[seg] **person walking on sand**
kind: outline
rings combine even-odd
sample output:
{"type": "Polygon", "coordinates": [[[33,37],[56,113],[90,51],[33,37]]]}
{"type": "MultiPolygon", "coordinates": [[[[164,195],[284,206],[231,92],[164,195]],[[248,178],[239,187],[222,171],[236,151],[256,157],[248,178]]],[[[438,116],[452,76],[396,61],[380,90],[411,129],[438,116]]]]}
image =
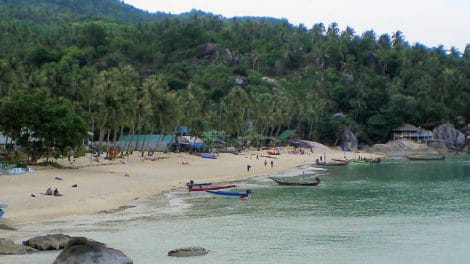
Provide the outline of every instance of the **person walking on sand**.
{"type": "Polygon", "coordinates": [[[247,171],[250,171],[251,165],[248,164],[247,167],[247,171]]]}
{"type": "Polygon", "coordinates": [[[264,161],[264,165],[266,168],[267,164],[267,160],[264,161]]]}
{"type": "Polygon", "coordinates": [[[271,169],[273,167],[274,163],[272,160],[270,163],[271,165],[271,169]]]}

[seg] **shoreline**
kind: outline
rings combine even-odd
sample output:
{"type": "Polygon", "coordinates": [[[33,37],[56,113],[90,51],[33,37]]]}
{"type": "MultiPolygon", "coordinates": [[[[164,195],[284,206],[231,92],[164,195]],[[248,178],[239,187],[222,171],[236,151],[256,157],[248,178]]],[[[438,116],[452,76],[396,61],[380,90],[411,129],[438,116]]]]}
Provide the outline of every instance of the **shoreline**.
{"type": "MultiPolygon", "coordinates": [[[[91,215],[99,212],[117,210],[135,200],[177,189],[183,189],[189,180],[197,182],[214,182],[221,183],[242,181],[254,177],[267,176],[292,169],[302,165],[314,164],[315,158],[325,155],[330,159],[344,157],[344,152],[318,144],[318,148],[314,148],[314,153],[307,152],[303,155],[292,153],[293,148],[289,147],[280,148],[282,154],[272,159],[267,158],[266,151],[249,150],[236,155],[229,153],[220,153],[218,159],[207,159],[185,153],[158,154],[154,157],[141,156],[139,151],[128,157],[111,161],[103,160],[99,162],[93,161],[88,157],[79,158],[72,162],[61,160],[57,162],[63,165],[77,167],[64,169],[33,167],[34,172],[17,175],[0,175],[0,186],[6,186],[2,192],[0,204],[9,204],[2,221],[14,227],[76,215],[91,215]],[[63,196],[57,197],[42,194],[49,187],[53,189],[57,188],[63,196]],[[275,162],[273,167],[269,166],[271,161],[275,162]],[[248,172],[247,165],[252,166],[248,172]],[[264,165],[266,159],[268,164],[264,165]]],[[[358,153],[345,153],[349,159],[358,153]]]]}

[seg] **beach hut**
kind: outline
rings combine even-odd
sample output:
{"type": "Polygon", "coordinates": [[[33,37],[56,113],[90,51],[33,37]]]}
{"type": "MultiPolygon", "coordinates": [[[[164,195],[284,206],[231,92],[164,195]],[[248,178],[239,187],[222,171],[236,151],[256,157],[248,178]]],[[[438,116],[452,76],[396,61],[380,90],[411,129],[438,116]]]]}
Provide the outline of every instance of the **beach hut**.
{"type": "Polygon", "coordinates": [[[186,136],[190,135],[190,130],[188,126],[178,126],[175,130],[175,134],[178,136],[186,136]]]}
{"type": "Polygon", "coordinates": [[[194,150],[196,151],[200,151],[205,147],[204,145],[204,141],[201,139],[197,137],[193,136],[178,136],[177,139],[177,143],[184,149],[190,150],[190,151],[194,150]]]}
{"type": "Polygon", "coordinates": [[[395,140],[399,140],[406,139],[414,141],[425,141],[429,140],[433,138],[433,134],[431,131],[424,129],[420,127],[417,127],[411,124],[404,124],[399,127],[392,130],[392,138],[395,140]]]}
{"type": "Polygon", "coordinates": [[[166,152],[170,150],[172,145],[175,141],[173,135],[153,134],[138,134],[134,135],[121,135],[117,142],[117,147],[122,149],[126,149],[129,145],[129,149],[140,151],[144,151],[149,150],[153,151],[166,152]]]}
{"type": "Polygon", "coordinates": [[[7,149],[10,145],[10,148],[14,143],[11,138],[7,137],[2,134],[0,134],[0,149],[5,150],[3,149],[7,149]]]}
{"type": "Polygon", "coordinates": [[[282,142],[286,142],[291,139],[293,139],[296,135],[296,130],[286,130],[282,132],[278,137],[278,139],[282,142]]]}

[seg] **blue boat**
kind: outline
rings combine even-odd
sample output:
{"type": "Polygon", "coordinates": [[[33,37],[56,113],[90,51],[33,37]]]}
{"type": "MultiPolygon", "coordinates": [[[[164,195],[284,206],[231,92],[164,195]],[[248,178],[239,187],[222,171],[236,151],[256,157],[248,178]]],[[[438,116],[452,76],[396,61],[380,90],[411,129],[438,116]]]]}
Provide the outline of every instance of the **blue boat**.
{"type": "Polygon", "coordinates": [[[3,216],[4,212],[4,210],[2,209],[0,209],[0,218],[3,216]]]}
{"type": "Polygon", "coordinates": [[[27,171],[25,169],[21,168],[14,168],[7,170],[6,174],[7,173],[9,175],[14,175],[23,174],[27,171]]]}
{"type": "Polygon", "coordinates": [[[246,192],[229,191],[219,190],[207,190],[206,192],[213,194],[227,196],[233,196],[243,198],[247,198],[251,196],[251,190],[246,190],[246,192]]]}
{"type": "Polygon", "coordinates": [[[206,158],[217,159],[218,155],[214,153],[202,153],[199,155],[203,158],[206,158]]]}

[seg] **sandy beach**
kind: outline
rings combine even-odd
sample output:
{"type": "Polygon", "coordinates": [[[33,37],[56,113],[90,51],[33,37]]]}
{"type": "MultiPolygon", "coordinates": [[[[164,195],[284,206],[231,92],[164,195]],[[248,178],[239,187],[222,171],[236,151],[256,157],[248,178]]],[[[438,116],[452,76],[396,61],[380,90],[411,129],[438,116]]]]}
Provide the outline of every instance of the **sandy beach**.
{"type": "MultiPolygon", "coordinates": [[[[266,151],[249,150],[236,155],[228,153],[220,153],[218,159],[205,159],[198,156],[185,153],[156,153],[152,156],[141,156],[140,152],[136,152],[132,155],[123,159],[94,161],[88,157],[78,158],[71,162],[66,159],[57,161],[62,165],[73,168],[62,169],[33,167],[34,172],[18,175],[0,175],[0,184],[2,191],[0,203],[9,205],[3,218],[14,226],[59,218],[67,216],[92,214],[100,211],[115,209],[125,205],[134,200],[174,189],[185,188],[185,183],[191,179],[197,182],[233,182],[256,176],[271,175],[302,165],[314,164],[315,159],[326,154],[327,159],[336,158],[342,159],[345,155],[342,151],[328,148],[320,144],[316,144],[312,154],[310,149],[306,150],[304,155],[293,153],[293,148],[280,148],[280,155],[268,156],[266,151]],[[57,188],[63,196],[57,197],[44,194],[49,187],[53,189],[57,188]],[[248,163],[252,168],[247,171],[248,163]],[[263,164],[266,159],[269,165],[263,164]],[[273,160],[273,167],[269,164],[273,160]]],[[[347,158],[354,158],[357,153],[346,153],[347,158]]]]}

